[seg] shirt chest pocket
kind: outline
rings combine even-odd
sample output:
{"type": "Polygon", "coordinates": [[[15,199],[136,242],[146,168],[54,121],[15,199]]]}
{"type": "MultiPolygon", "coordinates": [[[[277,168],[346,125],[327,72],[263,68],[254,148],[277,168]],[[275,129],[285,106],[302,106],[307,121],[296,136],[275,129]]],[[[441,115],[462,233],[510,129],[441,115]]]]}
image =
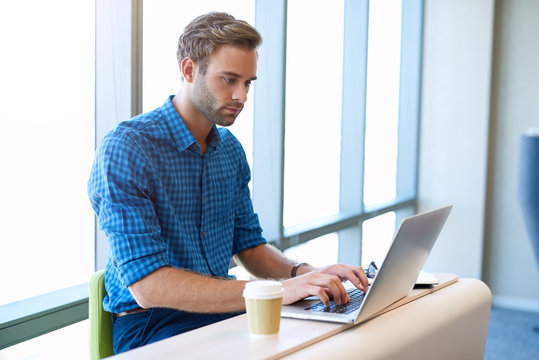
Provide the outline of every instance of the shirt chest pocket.
{"type": "Polygon", "coordinates": [[[224,217],[225,214],[234,213],[235,207],[236,197],[241,185],[238,180],[238,168],[232,159],[221,154],[213,154],[206,163],[203,169],[202,184],[202,194],[205,207],[209,205],[224,217]]]}
{"type": "Polygon", "coordinates": [[[229,221],[234,215],[236,207],[236,201],[239,185],[237,182],[236,177],[233,173],[228,172],[220,174],[216,176],[210,176],[209,180],[203,190],[203,206],[210,216],[217,222],[225,221],[229,221]]]}

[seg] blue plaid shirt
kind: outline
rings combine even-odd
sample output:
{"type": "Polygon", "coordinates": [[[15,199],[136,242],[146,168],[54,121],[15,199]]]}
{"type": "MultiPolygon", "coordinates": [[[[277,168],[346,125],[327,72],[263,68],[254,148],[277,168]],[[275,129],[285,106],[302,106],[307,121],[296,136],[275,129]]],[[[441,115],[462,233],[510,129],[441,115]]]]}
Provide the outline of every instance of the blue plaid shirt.
{"type": "Polygon", "coordinates": [[[98,217],[100,227],[106,233],[109,249],[105,278],[107,296],[102,303],[106,311],[117,313],[139,307],[127,287],[161,267],[169,266],[196,271],[208,275],[227,276],[231,257],[244,249],[265,243],[257,216],[253,210],[249,191],[250,171],[243,149],[237,139],[226,129],[213,127],[209,135],[207,152],[202,156],[198,145],[173,106],[170,97],[160,108],[121,123],[104,137],[97,148],[88,186],[88,193],[92,206],[98,217]]]}

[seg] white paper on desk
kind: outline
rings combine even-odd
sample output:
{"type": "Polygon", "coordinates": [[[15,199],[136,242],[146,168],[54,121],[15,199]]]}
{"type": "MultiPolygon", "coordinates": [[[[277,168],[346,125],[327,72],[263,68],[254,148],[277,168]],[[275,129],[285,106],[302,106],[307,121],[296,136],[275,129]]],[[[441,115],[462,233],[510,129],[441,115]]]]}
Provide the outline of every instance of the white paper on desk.
{"type": "Polygon", "coordinates": [[[438,279],[432,274],[427,272],[421,271],[416,281],[416,285],[435,285],[439,283],[438,279]]]}
{"type": "MultiPolygon", "coordinates": [[[[415,284],[418,285],[435,285],[439,284],[439,281],[433,274],[422,271],[421,271],[415,284]]],[[[371,285],[374,280],[373,278],[368,278],[369,285],[370,283],[371,285]]]]}

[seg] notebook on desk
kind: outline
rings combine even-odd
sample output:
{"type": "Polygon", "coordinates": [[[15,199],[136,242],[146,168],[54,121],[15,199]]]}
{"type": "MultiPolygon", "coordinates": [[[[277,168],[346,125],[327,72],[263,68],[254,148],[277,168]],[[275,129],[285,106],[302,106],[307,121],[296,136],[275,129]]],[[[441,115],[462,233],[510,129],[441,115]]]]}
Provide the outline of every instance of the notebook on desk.
{"type": "Polygon", "coordinates": [[[410,294],[434,244],[446,221],[453,206],[448,206],[439,209],[423,213],[404,219],[395,235],[391,246],[386,256],[366,294],[358,290],[350,282],[345,282],[345,287],[351,292],[355,291],[357,295],[349,294],[360,298],[357,303],[351,300],[346,306],[333,304],[329,307],[325,307],[319,300],[304,300],[282,307],[281,316],[292,318],[358,324],[371,318],[389,306],[410,294]]]}

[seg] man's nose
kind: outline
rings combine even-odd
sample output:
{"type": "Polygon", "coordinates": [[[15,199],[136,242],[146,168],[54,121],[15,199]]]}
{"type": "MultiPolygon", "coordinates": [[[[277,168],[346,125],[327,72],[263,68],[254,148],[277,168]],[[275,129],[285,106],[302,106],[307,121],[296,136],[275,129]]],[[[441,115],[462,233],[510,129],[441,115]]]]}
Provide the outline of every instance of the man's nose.
{"type": "Polygon", "coordinates": [[[246,85],[242,84],[239,84],[234,90],[233,96],[233,100],[236,101],[241,102],[242,104],[246,102],[249,89],[246,85]]]}

